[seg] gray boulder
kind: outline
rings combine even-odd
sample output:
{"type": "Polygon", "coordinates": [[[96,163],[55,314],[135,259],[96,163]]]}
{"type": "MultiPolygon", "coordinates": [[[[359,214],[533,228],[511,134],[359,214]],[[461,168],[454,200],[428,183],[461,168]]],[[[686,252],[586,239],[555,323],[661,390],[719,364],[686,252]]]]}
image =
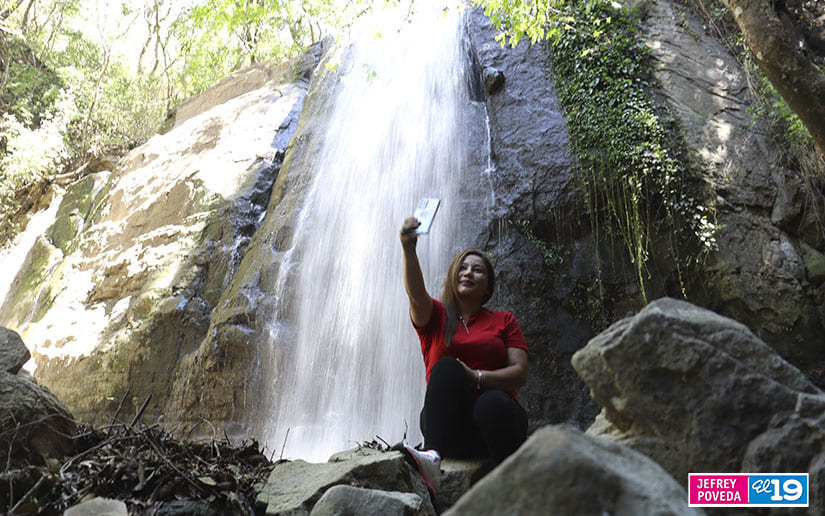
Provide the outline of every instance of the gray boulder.
{"type": "Polygon", "coordinates": [[[29,351],[18,334],[14,331],[0,326],[0,370],[5,371],[11,374],[17,374],[24,364],[31,356],[29,351]]]}
{"type": "Polygon", "coordinates": [[[489,459],[472,459],[464,460],[444,458],[441,464],[442,474],[439,489],[435,497],[436,510],[442,510],[455,504],[473,485],[490,472],[494,465],[489,459]]]}
{"type": "Polygon", "coordinates": [[[605,514],[635,516],[667,514],[678,515],[693,515],[704,514],[701,510],[689,507],[685,490],[656,463],[631,449],[608,440],[593,437],[567,426],[558,425],[544,427],[533,434],[523,446],[464,495],[444,516],[492,514],[601,516],[605,514]]]}
{"type": "Polygon", "coordinates": [[[68,509],[64,512],[64,516],[128,516],[127,508],[124,502],[117,500],[102,498],[94,498],[76,505],[68,509]]]}
{"type": "Polygon", "coordinates": [[[359,516],[374,515],[378,516],[393,515],[405,516],[434,515],[431,504],[427,503],[417,494],[363,488],[344,485],[338,485],[327,490],[311,511],[311,516],[359,516]]]}
{"type": "MultiPolygon", "coordinates": [[[[417,472],[410,467],[401,452],[394,451],[388,452],[368,451],[363,453],[340,456],[326,463],[315,464],[299,460],[279,464],[273,470],[266,484],[257,496],[258,511],[269,516],[309,514],[328,489],[337,485],[347,485],[366,489],[413,494],[422,501],[418,514],[435,514],[426,486],[417,472]]],[[[355,501],[351,493],[332,494],[323,507],[334,507],[337,503],[346,504],[349,508],[364,501],[355,501]],[[347,495],[349,501],[342,500],[347,495]]],[[[367,491],[358,491],[368,498],[377,496],[367,491]]],[[[385,499],[382,503],[391,503],[385,499]]],[[[404,497],[412,502],[412,498],[404,497]]]]}
{"type": "Polygon", "coordinates": [[[605,408],[587,433],[603,436],[627,445],[653,458],[677,479],[686,479],[689,472],[806,472],[810,474],[811,514],[822,514],[825,484],[825,395],[742,324],[682,301],[664,298],[653,302],[635,316],[621,320],[593,339],[572,357],[573,366],[590,387],[593,398],[605,408]]]}
{"type": "Polygon", "coordinates": [[[38,385],[23,377],[0,370],[0,449],[9,460],[8,465],[13,466],[28,464],[44,464],[48,458],[61,458],[73,451],[73,442],[71,437],[77,430],[72,416],[63,404],[45,387],[38,385]]]}
{"type": "Polygon", "coordinates": [[[74,448],[71,437],[77,431],[72,416],[63,404],[45,387],[35,384],[25,376],[17,374],[31,355],[17,332],[0,326],[0,448],[3,452],[3,465],[14,466],[29,464],[44,464],[48,458],[62,458],[74,448]]]}

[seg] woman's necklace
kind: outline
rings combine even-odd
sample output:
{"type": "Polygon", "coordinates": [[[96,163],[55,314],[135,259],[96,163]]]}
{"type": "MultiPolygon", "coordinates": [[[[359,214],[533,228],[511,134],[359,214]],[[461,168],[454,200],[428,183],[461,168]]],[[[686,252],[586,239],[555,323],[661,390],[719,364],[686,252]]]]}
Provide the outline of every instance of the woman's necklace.
{"type": "Polygon", "coordinates": [[[469,330],[468,326],[466,322],[461,313],[459,313],[458,316],[463,325],[466,332],[468,334],[470,333],[469,330]]]}

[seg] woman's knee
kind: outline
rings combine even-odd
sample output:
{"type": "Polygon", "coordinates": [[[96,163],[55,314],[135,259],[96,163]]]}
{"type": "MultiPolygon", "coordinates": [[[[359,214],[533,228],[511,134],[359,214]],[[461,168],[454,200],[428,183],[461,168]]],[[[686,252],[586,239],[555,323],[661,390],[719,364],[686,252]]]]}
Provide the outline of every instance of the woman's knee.
{"type": "Polygon", "coordinates": [[[450,377],[457,377],[462,378],[465,374],[464,368],[456,358],[452,357],[443,357],[437,361],[432,368],[430,372],[430,377],[431,381],[434,376],[439,378],[450,377]]]}
{"type": "Polygon", "coordinates": [[[473,411],[474,422],[481,428],[497,428],[508,427],[517,433],[526,433],[527,427],[527,415],[523,408],[508,394],[499,390],[491,390],[483,393],[476,401],[473,411]]]}
{"type": "Polygon", "coordinates": [[[507,394],[501,391],[487,391],[477,401],[473,410],[474,421],[486,444],[488,451],[495,462],[499,463],[516,450],[525,441],[527,434],[527,415],[519,403],[507,394]]]}

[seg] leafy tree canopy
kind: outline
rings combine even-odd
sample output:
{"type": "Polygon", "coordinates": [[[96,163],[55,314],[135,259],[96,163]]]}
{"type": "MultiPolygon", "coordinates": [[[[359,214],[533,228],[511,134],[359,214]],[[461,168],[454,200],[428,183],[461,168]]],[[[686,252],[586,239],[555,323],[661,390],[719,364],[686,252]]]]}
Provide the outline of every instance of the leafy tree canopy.
{"type": "Polygon", "coordinates": [[[352,0],[347,8],[337,8],[334,0],[143,0],[0,0],[0,191],[0,246],[14,231],[16,213],[29,209],[22,200],[26,189],[55,175],[81,169],[81,163],[87,158],[138,145],[155,133],[168,112],[182,99],[201,92],[225,76],[249,64],[265,60],[279,60],[298,53],[336,28],[346,13],[369,4],[372,0],[352,0]]]}

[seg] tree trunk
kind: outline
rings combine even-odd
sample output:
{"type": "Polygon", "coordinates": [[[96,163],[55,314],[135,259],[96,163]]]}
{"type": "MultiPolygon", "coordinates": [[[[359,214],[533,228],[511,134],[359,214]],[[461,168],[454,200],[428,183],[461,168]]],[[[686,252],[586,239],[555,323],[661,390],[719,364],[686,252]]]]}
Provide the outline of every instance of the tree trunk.
{"type": "Polygon", "coordinates": [[[805,53],[794,34],[782,21],[779,14],[773,9],[773,0],[721,0],[732,14],[761,69],[808,130],[820,154],[825,156],[825,75],[805,53]]]}

